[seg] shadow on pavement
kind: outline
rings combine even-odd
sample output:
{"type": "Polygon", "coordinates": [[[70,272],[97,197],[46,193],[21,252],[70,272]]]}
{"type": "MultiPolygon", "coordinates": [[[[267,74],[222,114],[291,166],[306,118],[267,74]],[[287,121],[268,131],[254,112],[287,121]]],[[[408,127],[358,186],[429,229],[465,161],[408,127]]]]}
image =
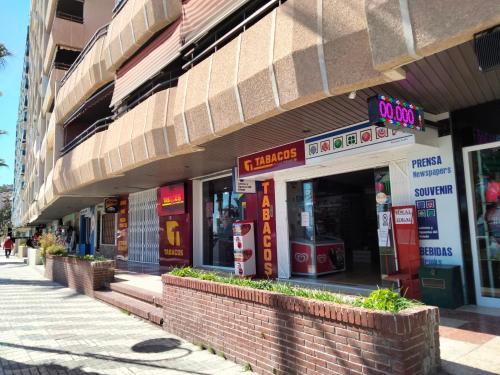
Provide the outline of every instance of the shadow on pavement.
{"type": "Polygon", "coordinates": [[[495,373],[475,368],[464,365],[449,361],[441,360],[442,366],[441,364],[441,369],[438,373],[438,375],[458,375],[456,374],[465,375],[498,375],[497,371],[495,373]]]}
{"type": "Polygon", "coordinates": [[[21,374],[30,373],[30,369],[32,374],[47,374],[51,375],[53,374],[76,375],[103,375],[96,372],[89,372],[83,371],[80,367],[72,369],[67,367],[56,364],[51,363],[41,364],[30,364],[13,361],[4,359],[0,357],[0,367],[1,373],[6,375],[17,374],[21,374]]]}
{"type": "Polygon", "coordinates": [[[17,261],[11,262],[13,261],[0,261],[0,266],[10,266],[9,268],[14,268],[11,266],[17,267],[26,267],[27,265],[28,264],[21,262],[17,261]]]}
{"type": "MultiPolygon", "coordinates": [[[[12,343],[0,342],[0,347],[4,346],[32,351],[44,352],[49,353],[97,359],[106,362],[110,361],[120,363],[146,367],[164,370],[172,370],[189,374],[200,375],[205,375],[204,373],[188,370],[179,369],[172,366],[167,366],[154,363],[155,362],[159,362],[176,360],[188,356],[192,353],[192,350],[185,348],[179,348],[180,341],[175,339],[168,339],[169,345],[173,345],[177,342],[177,346],[169,348],[168,351],[176,348],[185,352],[185,353],[170,358],[149,360],[142,360],[119,357],[94,353],[76,353],[71,351],[65,350],[30,346],[12,343]]],[[[80,372],[75,373],[71,372],[70,375],[90,374],[79,370],[80,372]]],[[[4,359],[0,358],[1,363],[3,363],[4,359]]],[[[141,344],[141,343],[134,345],[134,347],[141,344]]],[[[149,342],[154,340],[145,340],[149,342]]],[[[97,373],[90,373],[98,375],[97,373]]]]}
{"type": "Polygon", "coordinates": [[[172,350],[180,346],[181,343],[180,340],[172,338],[160,338],[158,339],[152,339],[146,340],[134,345],[131,349],[135,352],[140,353],[160,353],[172,350]]]}
{"type": "Polygon", "coordinates": [[[41,280],[19,279],[10,279],[0,278],[0,284],[9,285],[19,285],[40,286],[49,286],[55,289],[65,288],[62,286],[49,280],[41,280]]]}

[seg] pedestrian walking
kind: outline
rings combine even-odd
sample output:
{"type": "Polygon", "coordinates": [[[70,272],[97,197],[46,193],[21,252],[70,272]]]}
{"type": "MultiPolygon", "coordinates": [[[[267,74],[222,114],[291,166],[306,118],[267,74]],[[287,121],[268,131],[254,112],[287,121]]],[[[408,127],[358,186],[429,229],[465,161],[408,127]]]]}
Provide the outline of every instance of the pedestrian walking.
{"type": "Polygon", "coordinates": [[[14,244],[10,236],[7,236],[4,241],[3,243],[3,247],[5,252],[5,255],[7,259],[9,258],[14,244]]]}

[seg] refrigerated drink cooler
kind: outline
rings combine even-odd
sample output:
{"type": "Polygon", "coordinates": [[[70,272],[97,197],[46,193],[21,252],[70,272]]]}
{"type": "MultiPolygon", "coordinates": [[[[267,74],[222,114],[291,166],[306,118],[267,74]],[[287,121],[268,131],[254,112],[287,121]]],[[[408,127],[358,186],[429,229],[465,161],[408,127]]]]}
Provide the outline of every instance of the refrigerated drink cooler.
{"type": "Polygon", "coordinates": [[[339,239],[334,239],[326,241],[291,241],[292,265],[292,272],[294,275],[317,276],[329,274],[342,271],[345,271],[345,251],[344,242],[339,239]]]}

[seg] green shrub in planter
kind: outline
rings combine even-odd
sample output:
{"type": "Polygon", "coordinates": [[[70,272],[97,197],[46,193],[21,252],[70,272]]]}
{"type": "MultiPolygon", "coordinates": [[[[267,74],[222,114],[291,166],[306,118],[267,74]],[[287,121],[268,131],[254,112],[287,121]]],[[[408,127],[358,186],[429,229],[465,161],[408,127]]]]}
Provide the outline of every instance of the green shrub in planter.
{"type": "Polygon", "coordinates": [[[67,256],[67,252],[65,244],[52,233],[48,233],[41,236],[39,241],[42,260],[48,254],[56,256],[67,256]]]}
{"type": "Polygon", "coordinates": [[[392,291],[388,289],[379,289],[370,293],[368,297],[358,300],[356,306],[362,307],[370,309],[387,311],[396,312],[415,306],[416,302],[403,297],[398,293],[392,291]]]}
{"type": "Polygon", "coordinates": [[[59,244],[53,244],[46,249],[46,254],[49,254],[55,256],[67,256],[66,246],[59,244]]]}
{"type": "Polygon", "coordinates": [[[86,255],[82,256],[77,256],[78,259],[83,260],[95,262],[104,261],[108,261],[109,259],[102,256],[97,255],[86,255]]]}
{"type": "Polygon", "coordinates": [[[182,277],[189,277],[219,283],[228,284],[279,293],[285,295],[312,299],[329,302],[367,308],[369,309],[386,311],[396,313],[404,309],[412,307],[420,304],[418,301],[410,300],[388,289],[379,289],[371,293],[369,297],[357,297],[338,294],[326,290],[314,289],[292,285],[289,283],[278,282],[269,280],[257,280],[242,278],[232,275],[225,275],[186,267],[184,268],[174,268],[170,273],[175,276],[182,277]]]}

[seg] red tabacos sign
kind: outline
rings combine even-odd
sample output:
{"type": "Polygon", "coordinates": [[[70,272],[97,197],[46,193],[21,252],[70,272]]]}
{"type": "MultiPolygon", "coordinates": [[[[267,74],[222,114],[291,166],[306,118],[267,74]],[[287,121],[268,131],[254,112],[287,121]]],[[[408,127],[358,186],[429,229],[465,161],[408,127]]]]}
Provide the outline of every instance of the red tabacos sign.
{"type": "Polygon", "coordinates": [[[278,170],[300,166],[305,164],[305,152],[304,141],[301,140],[274,148],[238,158],[239,176],[243,177],[255,175],[278,170]]]}
{"type": "Polygon", "coordinates": [[[258,220],[258,246],[259,256],[257,257],[259,273],[261,277],[273,278],[277,278],[277,254],[276,231],[276,221],[274,215],[275,199],[274,180],[270,179],[262,182],[258,193],[258,203],[259,207],[258,220]]]}
{"type": "Polygon", "coordinates": [[[185,213],[185,187],[183,183],[176,184],[162,187],[158,188],[158,197],[157,210],[159,216],[174,215],[180,215],[185,213]]]}
{"type": "Polygon", "coordinates": [[[185,214],[181,215],[177,215],[160,217],[159,221],[160,225],[160,240],[159,244],[160,250],[160,265],[165,266],[189,266],[190,264],[191,247],[190,242],[190,227],[189,214],[185,214]]]}

